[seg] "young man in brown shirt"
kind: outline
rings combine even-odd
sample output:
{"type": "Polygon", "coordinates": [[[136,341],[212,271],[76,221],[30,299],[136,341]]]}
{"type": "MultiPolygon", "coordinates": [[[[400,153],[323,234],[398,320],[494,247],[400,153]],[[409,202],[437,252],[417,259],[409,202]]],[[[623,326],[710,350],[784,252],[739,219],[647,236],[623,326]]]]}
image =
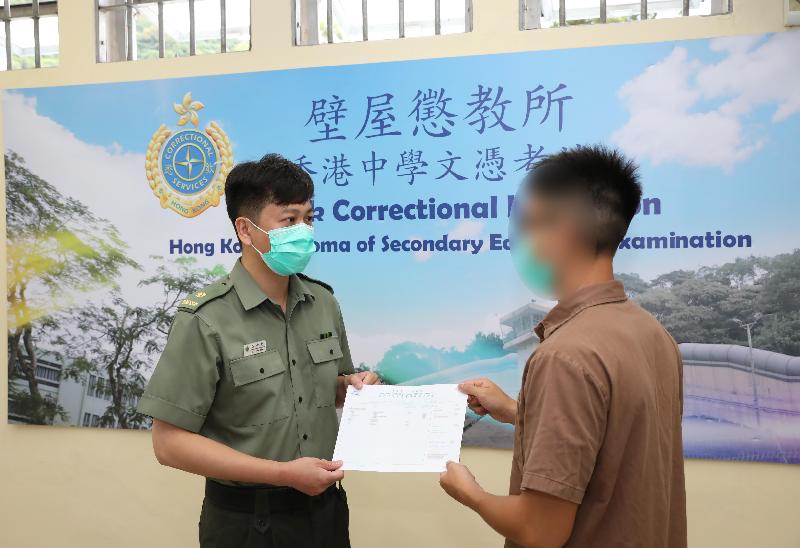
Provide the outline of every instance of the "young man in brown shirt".
{"type": "Polygon", "coordinates": [[[603,147],[578,147],[541,160],[527,179],[518,204],[522,271],[533,286],[549,286],[558,303],[534,330],[542,342],[528,361],[517,402],[487,379],[468,380],[461,385],[473,411],[516,426],[509,496],[485,493],[465,466],[450,462],[440,481],[446,492],[478,513],[493,528],[507,538],[506,547],[685,548],[687,544],[684,477],[681,432],[682,396],[682,361],[676,343],[654,317],[627,299],[622,283],[614,279],[612,260],[642,197],[636,166],[617,152],[603,147]]]}

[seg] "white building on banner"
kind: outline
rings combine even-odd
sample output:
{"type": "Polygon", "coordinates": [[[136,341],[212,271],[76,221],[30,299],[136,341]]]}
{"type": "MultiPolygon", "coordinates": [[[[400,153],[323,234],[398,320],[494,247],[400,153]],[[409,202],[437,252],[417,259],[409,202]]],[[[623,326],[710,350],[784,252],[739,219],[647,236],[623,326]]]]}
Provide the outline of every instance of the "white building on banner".
{"type": "MultiPolygon", "coordinates": [[[[41,395],[56,401],[67,414],[66,419],[56,418],[53,424],[64,426],[99,427],[101,418],[105,413],[112,400],[108,385],[108,379],[104,374],[96,372],[82,374],[78,380],[63,377],[62,373],[63,365],[51,354],[44,353],[37,361],[36,377],[41,395]]],[[[9,404],[9,423],[30,423],[29,418],[15,411],[11,401],[9,404]]],[[[21,377],[10,378],[10,383],[18,392],[29,392],[28,383],[21,377]]]]}
{"type": "Polygon", "coordinates": [[[539,339],[533,329],[543,320],[554,304],[549,302],[532,300],[532,301],[500,318],[501,329],[503,334],[503,349],[517,354],[518,369],[523,372],[527,360],[539,343],[539,339]]]}
{"type": "Polygon", "coordinates": [[[793,421],[794,428],[800,423],[800,357],[760,349],[728,344],[683,343],[679,345],[684,365],[684,393],[685,399],[684,416],[703,417],[756,428],[762,423],[793,421]]]}

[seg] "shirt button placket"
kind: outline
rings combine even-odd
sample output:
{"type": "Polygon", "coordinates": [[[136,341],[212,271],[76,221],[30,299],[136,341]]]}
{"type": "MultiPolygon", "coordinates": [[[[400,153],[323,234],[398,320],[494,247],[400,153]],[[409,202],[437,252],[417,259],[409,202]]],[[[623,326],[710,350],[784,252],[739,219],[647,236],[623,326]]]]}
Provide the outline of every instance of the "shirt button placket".
{"type": "MultiPolygon", "coordinates": [[[[287,335],[286,339],[287,347],[287,358],[291,366],[289,372],[291,383],[291,389],[297,403],[294,405],[296,412],[296,421],[298,432],[302,440],[301,445],[308,440],[308,434],[304,432],[306,427],[301,405],[303,397],[297,395],[298,388],[297,383],[300,382],[301,377],[297,372],[297,360],[291,356],[293,340],[291,331],[287,329],[287,335]]],[[[301,454],[305,454],[305,450],[301,450],[301,454]]]]}

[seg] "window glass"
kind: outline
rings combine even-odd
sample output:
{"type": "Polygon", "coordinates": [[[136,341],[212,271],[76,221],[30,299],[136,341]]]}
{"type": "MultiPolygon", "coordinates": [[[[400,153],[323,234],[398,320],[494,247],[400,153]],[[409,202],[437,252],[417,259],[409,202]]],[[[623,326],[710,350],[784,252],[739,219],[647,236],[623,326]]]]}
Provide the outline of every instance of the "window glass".
{"type": "Polygon", "coordinates": [[[35,46],[34,39],[33,18],[13,18],[10,23],[12,60],[12,69],[26,69],[35,67],[35,46]]]}
{"type": "Polygon", "coordinates": [[[243,51],[250,51],[250,0],[226,0],[226,51],[230,52],[243,51]]]}
{"type": "Polygon", "coordinates": [[[190,52],[189,44],[190,42],[190,26],[189,7],[188,0],[175,0],[168,3],[163,3],[164,39],[164,43],[165,57],[177,57],[188,56],[190,52]]]}
{"type": "Polygon", "coordinates": [[[399,38],[399,5],[398,0],[368,0],[368,39],[373,40],[394,39],[399,38]]]}
{"type": "Polygon", "coordinates": [[[637,2],[632,2],[629,0],[608,0],[607,5],[607,22],[621,22],[632,21],[641,19],[641,5],[637,2]]]}
{"type": "Polygon", "coordinates": [[[40,67],[50,67],[58,65],[59,57],[59,38],[58,17],[54,15],[40,17],[39,22],[40,54],[40,67]]]}
{"type": "MultiPolygon", "coordinates": [[[[5,24],[0,23],[0,70],[8,70],[7,63],[6,40],[5,24]]],[[[4,0],[0,0],[1,3],[4,0]]]]}
{"type": "Polygon", "coordinates": [[[195,38],[196,42],[195,51],[196,54],[212,54],[221,52],[221,12],[219,0],[195,0],[194,8],[195,18],[195,38]]]}
{"type": "Polygon", "coordinates": [[[466,32],[466,12],[464,0],[441,0],[440,5],[441,29],[441,34],[454,34],[466,32]]]}
{"type": "Polygon", "coordinates": [[[361,0],[336,0],[335,5],[333,32],[333,38],[334,42],[351,42],[363,40],[363,35],[362,24],[363,20],[361,0]]]}
{"type": "Polygon", "coordinates": [[[435,34],[435,7],[434,2],[427,0],[405,0],[405,37],[427,36],[435,34]]]}
{"type": "Polygon", "coordinates": [[[566,0],[566,24],[570,25],[595,23],[600,21],[600,9],[599,0],[566,0]]]}
{"type": "Polygon", "coordinates": [[[155,2],[136,5],[133,9],[134,25],[134,30],[135,34],[133,59],[142,59],[159,58],[158,11],[158,4],[155,2]]]}

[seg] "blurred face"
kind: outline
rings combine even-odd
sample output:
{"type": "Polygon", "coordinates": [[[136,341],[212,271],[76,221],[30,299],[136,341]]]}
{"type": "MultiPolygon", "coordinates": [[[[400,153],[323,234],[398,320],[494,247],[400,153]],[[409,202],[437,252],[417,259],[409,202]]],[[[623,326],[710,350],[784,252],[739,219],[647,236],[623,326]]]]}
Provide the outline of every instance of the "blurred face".
{"type": "Polygon", "coordinates": [[[586,234],[581,222],[582,217],[589,214],[582,202],[574,198],[555,198],[534,193],[525,200],[520,209],[520,232],[531,246],[534,258],[552,268],[554,287],[558,294],[559,282],[571,268],[575,268],[589,253],[586,243],[586,234]]]}
{"type": "MultiPolygon", "coordinates": [[[[272,203],[265,206],[253,222],[265,232],[298,224],[304,223],[313,226],[313,207],[310,201],[300,204],[277,205],[272,203]]],[[[244,217],[238,217],[235,223],[237,232],[244,247],[248,248],[252,245],[263,253],[269,252],[271,248],[268,235],[257,229],[244,217]]]]}

